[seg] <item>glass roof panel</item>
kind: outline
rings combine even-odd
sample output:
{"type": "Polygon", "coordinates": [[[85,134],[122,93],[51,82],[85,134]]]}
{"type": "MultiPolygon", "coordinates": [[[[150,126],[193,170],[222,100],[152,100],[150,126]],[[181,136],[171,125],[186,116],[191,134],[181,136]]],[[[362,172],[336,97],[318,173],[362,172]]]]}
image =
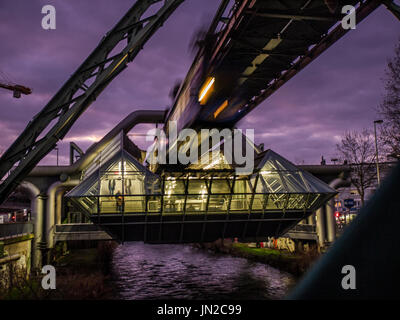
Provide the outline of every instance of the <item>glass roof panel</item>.
{"type": "MultiPolygon", "coordinates": [[[[110,148],[104,148],[107,152],[107,161],[101,165],[97,165],[96,170],[92,170],[91,174],[85,177],[82,182],[67,194],[68,197],[79,197],[99,195],[113,195],[117,193],[137,195],[149,193],[154,194],[160,193],[160,189],[158,176],[149,171],[142,165],[128,152],[120,148],[113,146],[110,148]],[[114,154],[110,158],[108,154],[114,154]]],[[[123,140],[119,139],[121,145],[123,140]]],[[[115,143],[114,139],[111,143],[115,143]]]]}
{"type": "Polygon", "coordinates": [[[258,167],[260,168],[260,173],[266,185],[268,192],[291,193],[336,193],[336,191],[320,180],[309,173],[297,167],[293,164],[271,150],[268,150],[258,167]]]}

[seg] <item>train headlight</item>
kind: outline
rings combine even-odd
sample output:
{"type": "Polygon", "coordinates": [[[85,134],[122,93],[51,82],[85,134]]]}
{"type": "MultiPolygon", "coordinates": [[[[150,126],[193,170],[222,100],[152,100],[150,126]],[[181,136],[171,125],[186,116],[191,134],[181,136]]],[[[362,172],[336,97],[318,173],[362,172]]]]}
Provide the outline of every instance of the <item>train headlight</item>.
{"type": "Polygon", "coordinates": [[[215,78],[213,77],[209,77],[205,83],[202,87],[199,94],[199,99],[197,100],[201,103],[203,100],[203,103],[207,95],[211,90],[215,82],[215,78]]]}

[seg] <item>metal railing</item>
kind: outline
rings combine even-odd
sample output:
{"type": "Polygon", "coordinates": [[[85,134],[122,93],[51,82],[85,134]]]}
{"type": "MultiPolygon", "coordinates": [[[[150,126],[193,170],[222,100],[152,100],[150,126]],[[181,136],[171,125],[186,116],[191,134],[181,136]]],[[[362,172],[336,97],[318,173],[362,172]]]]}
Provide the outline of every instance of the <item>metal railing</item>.
{"type": "Polygon", "coordinates": [[[16,222],[14,223],[6,223],[0,224],[0,240],[24,235],[31,234],[33,233],[33,223],[29,222],[16,222]]]}
{"type": "Polygon", "coordinates": [[[56,225],[55,227],[55,231],[56,233],[65,232],[69,233],[70,232],[94,232],[103,231],[100,226],[90,223],[79,223],[77,224],[66,224],[56,225]]]}
{"type": "Polygon", "coordinates": [[[303,232],[312,233],[316,233],[316,226],[314,225],[298,224],[288,231],[289,232],[303,232]]]}

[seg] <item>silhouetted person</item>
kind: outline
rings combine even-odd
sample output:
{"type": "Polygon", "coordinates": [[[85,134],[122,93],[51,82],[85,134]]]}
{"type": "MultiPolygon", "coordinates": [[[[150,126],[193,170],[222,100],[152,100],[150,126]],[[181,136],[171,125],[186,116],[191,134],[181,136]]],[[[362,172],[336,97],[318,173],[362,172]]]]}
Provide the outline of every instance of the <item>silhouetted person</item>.
{"type": "Polygon", "coordinates": [[[116,195],[115,196],[116,200],[116,204],[117,210],[118,211],[122,213],[123,209],[123,197],[120,192],[121,191],[117,191],[116,195]]]}
{"type": "Polygon", "coordinates": [[[108,183],[109,194],[112,195],[114,193],[115,187],[115,180],[111,179],[110,179],[108,183]]]}

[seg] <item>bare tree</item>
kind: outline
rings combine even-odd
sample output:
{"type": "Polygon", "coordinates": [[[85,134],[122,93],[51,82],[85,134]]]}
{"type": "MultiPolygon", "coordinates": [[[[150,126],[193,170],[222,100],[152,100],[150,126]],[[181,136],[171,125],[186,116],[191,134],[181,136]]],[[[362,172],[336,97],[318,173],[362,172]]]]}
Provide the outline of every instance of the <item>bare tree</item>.
{"type": "Polygon", "coordinates": [[[373,137],[368,130],[364,130],[360,133],[355,131],[351,132],[345,132],[343,136],[340,144],[337,144],[337,149],[340,155],[351,167],[352,171],[350,176],[351,182],[356,188],[361,198],[362,204],[364,204],[366,189],[373,187],[376,183],[375,153],[373,137]]]}
{"type": "Polygon", "coordinates": [[[391,154],[398,158],[400,157],[400,37],[399,42],[395,48],[395,54],[393,58],[389,60],[386,69],[384,83],[385,81],[385,94],[382,102],[378,107],[378,111],[384,119],[381,137],[383,143],[391,154]]]}

